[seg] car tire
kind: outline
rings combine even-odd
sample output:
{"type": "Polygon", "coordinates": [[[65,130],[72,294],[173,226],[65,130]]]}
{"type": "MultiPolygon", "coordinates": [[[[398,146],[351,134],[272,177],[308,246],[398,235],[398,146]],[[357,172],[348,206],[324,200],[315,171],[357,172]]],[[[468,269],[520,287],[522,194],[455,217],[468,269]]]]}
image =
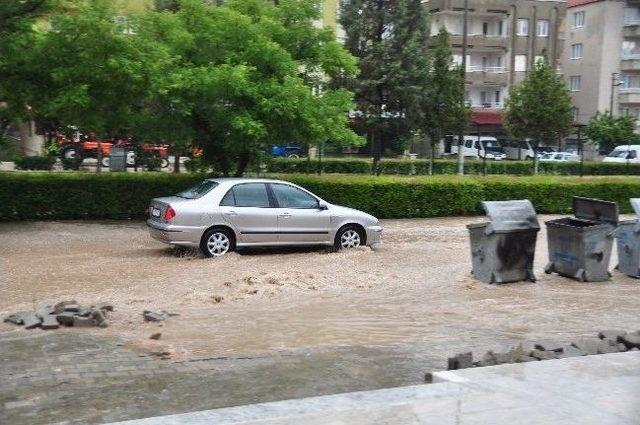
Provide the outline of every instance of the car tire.
{"type": "Polygon", "coordinates": [[[102,166],[106,168],[109,168],[110,166],[110,157],[108,156],[103,156],[101,162],[102,166]]]}
{"type": "Polygon", "coordinates": [[[334,248],[336,251],[344,249],[349,249],[356,248],[365,244],[365,236],[363,233],[362,229],[357,226],[353,225],[348,225],[341,228],[336,234],[334,244],[334,248]]]}
{"type": "Polygon", "coordinates": [[[235,250],[235,239],[233,234],[226,229],[218,228],[214,228],[206,231],[201,239],[200,248],[204,256],[208,258],[215,257],[222,257],[227,253],[235,250]]]}
{"type": "Polygon", "coordinates": [[[169,165],[169,160],[165,158],[161,158],[160,161],[160,167],[163,168],[167,168],[169,165]]]}
{"type": "Polygon", "coordinates": [[[60,158],[66,160],[73,161],[78,163],[82,163],[82,157],[80,149],[75,146],[66,146],[60,149],[60,158]]]}
{"type": "Polygon", "coordinates": [[[296,153],[290,153],[286,155],[288,159],[289,158],[292,159],[296,159],[300,158],[300,155],[296,153]]]}

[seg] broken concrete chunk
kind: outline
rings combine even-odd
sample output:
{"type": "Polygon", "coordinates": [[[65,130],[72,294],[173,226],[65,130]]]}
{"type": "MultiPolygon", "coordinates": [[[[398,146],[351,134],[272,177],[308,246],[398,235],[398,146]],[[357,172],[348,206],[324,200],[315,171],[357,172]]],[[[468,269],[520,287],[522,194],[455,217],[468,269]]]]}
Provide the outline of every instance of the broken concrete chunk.
{"type": "Polygon", "coordinates": [[[152,321],[156,322],[158,321],[162,321],[166,319],[166,316],[160,313],[155,312],[148,310],[143,311],[143,316],[146,321],[152,321]]]}
{"type": "Polygon", "coordinates": [[[92,313],[92,309],[88,308],[89,307],[80,306],[80,307],[77,313],[79,316],[85,317],[89,317],[92,313]]]}
{"type": "Polygon", "coordinates": [[[623,330],[603,330],[598,333],[598,337],[601,339],[606,340],[613,340],[617,342],[618,342],[618,339],[623,337],[623,336],[627,334],[627,332],[623,330]]]}
{"type": "Polygon", "coordinates": [[[41,326],[41,318],[37,316],[35,312],[26,312],[28,313],[23,316],[24,325],[26,329],[33,329],[37,327],[41,326]]]}
{"type": "Polygon", "coordinates": [[[538,359],[534,357],[526,355],[521,355],[523,356],[519,356],[516,360],[517,363],[529,362],[534,361],[538,361],[538,359]]]}
{"type": "Polygon", "coordinates": [[[103,328],[105,328],[109,326],[109,322],[106,320],[102,321],[102,322],[98,324],[98,327],[103,328]]]}
{"type": "Polygon", "coordinates": [[[54,308],[49,305],[45,305],[47,306],[42,306],[37,309],[36,313],[40,318],[44,320],[45,317],[53,313],[54,313],[54,308]]]}
{"type": "Polygon", "coordinates": [[[559,358],[559,353],[555,351],[543,350],[533,350],[531,354],[531,356],[540,360],[548,360],[555,359],[559,358]]]}
{"type": "Polygon", "coordinates": [[[89,317],[73,316],[73,326],[76,327],[91,327],[95,325],[95,321],[91,318],[89,317]]]}
{"type": "Polygon", "coordinates": [[[76,304],[69,304],[65,305],[63,310],[69,312],[79,312],[80,310],[80,305],[76,304]]]}
{"type": "Polygon", "coordinates": [[[159,340],[161,338],[162,334],[162,333],[157,332],[159,333],[156,333],[152,334],[149,338],[153,340],[159,340]]]}
{"type": "Polygon", "coordinates": [[[12,323],[18,325],[23,325],[24,323],[24,316],[28,314],[30,312],[26,311],[22,311],[20,312],[14,313],[4,318],[3,321],[6,323],[12,323]]]}
{"type": "Polygon", "coordinates": [[[619,352],[623,352],[627,351],[627,347],[622,343],[618,343],[616,346],[619,352]]]}
{"type": "Polygon", "coordinates": [[[470,368],[474,366],[473,361],[473,356],[471,352],[464,353],[458,354],[452,358],[448,358],[448,369],[451,370],[470,368]]]}
{"type": "Polygon", "coordinates": [[[543,340],[545,341],[540,341],[534,344],[534,348],[537,350],[543,351],[547,351],[562,352],[563,348],[566,344],[564,343],[559,343],[554,341],[548,340],[543,340]]]}
{"type": "Polygon", "coordinates": [[[46,330],[55,329],[59,328],[59,323],[57,319],[57,315],[50,314],[43,317],[42,318],[42,325],[41,323],[42,329],[46,330]]]}
{"type": "Polygon", "coordinates": [[[106,319],[104,314],[103,311],[98,309],[94,309],[91,313],[91,318],[99,325],[105,321],[106,319]]]}
{"type": "Polygon", "coordinates": [[[596,338],[585,338],[572,343],[573,346],[583,351],[588,355],[593,355],[600,354],[598,350],[602,351],[606,350],[609,345],[608,343],[596,338]]]}
{"type": "Polygon", "coordinates": [[[571,345],[566,345],[568,346],[564,346],[562,352],[559,356],[559,358],[563,358],[581,356],[585,356],[586,354],[584,351],[571,345]]]}
{"type": "Polygon", "coordinates": [[[629,349],[638,348],[640,349],[640,331],[637,332],[629,333],[625,335],[621,338],[621,342],[629,349]]]}
{"type": "Polygon", "coordinates": [[[56,318],[59,323],[66,326],[73,326],[74,318],[75,314],[72,312],[63,312],[56,315],[56,318]]]}
{"type": "Polygon", "coordinates": [[[67,305],[73,305],[78,303],[74,300],[70,300],[68,301],[63,301],[58,303],[54,305],[54,312],[57,313],[62,313],[67,305]]]}

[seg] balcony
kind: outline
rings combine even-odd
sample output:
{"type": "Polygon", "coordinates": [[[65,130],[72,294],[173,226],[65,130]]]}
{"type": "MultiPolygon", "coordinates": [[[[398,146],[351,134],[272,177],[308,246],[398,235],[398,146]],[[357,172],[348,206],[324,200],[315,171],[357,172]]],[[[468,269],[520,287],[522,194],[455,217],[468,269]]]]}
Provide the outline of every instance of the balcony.
{"type": "Polygon", "coordinates": [[[466,80],[474,86],[493,85],[507,85],[508,75],[506,67],[493,67],[471,66],[467,66],[466,80]]]}
{"type": "MultiPolygon", "coordinates": [[[[473,34],[469,34],[467,38],[467,43],[472,49],[477,48],[493,49],[508,50],[508,40],[506,35],[493,35],[473,34]]],[[[453,34],[450,36],[452,45],[457,46],[462,46],[462,35],[458,34],[453,34]]]]}
{"type": "Polygon", "coordinates": [[[640,20],[636,21],[633,22],[635,23],[629,23],[625,22],[623,29],[623,36],[627,38],[633,38],[640,37],[640,20]]]}
{"type": "Polygon", "coordinates": [[[478,102],[468,101],[468,104],[472,109],[477,110],[498,109],[503,109],[504,107],[504,103],[502,102],[488,102],[482,103],[478,102]]]}
{"type": "Polygon", "coordinates": [[[618,93],[618,102],[621,104],[640,103],[640,88],[621,88],[618,93]]]}
{"type": "Polygon", "coordinates": [[[623,53],[621,57],[621,70],[626,71],[631,71],[640,70],[640,54],[636,53],[623,53]]]}

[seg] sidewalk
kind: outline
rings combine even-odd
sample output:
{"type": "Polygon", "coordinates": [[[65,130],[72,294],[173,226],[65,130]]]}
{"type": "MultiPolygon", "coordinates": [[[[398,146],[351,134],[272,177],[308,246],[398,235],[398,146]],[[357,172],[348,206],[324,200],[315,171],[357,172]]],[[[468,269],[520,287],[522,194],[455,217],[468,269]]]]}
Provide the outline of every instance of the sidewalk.
{"type": "Polygon", "coordinates": [[[500,425],[523,424],[577,424],[612,425],[637,424],[640,417],[640,352],[620,353],[497,366],[436,373],[435,378],[439,383],[343,394],[244,406],[123,422],[117,425],[238,424],[282,425],[289,424],[317,425],[322,424],[376,425],[389,424],[485,424],[500,425]]]}

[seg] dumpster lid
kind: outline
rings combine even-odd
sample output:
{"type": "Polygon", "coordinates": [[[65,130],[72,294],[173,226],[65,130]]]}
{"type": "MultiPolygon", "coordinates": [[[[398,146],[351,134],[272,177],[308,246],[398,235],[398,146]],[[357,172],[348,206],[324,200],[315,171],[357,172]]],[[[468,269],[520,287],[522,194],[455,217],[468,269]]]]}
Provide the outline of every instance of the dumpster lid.
{"type": "Polygon", "coordinates": [[[575,217],[588,220],[608,223],[617,226],[618,224],[618,207],[616,203],[597,199],[580,197],[573,197],[573,210],[575,217]]]}
{"type": "Polygon", "coordinates": [[[630,201],[632,207],[637,216],[640,218],[640,198],[631,198],[630,201]]]}
{"type": "Polygon", "coordinates": [[[540,229],[535,210],[532,204],[529,200],[512,200],[508,201],[483,201],[482,206],[486,213],[491,218],[490,231],[499,232],[514,230],[540,229]]]}

